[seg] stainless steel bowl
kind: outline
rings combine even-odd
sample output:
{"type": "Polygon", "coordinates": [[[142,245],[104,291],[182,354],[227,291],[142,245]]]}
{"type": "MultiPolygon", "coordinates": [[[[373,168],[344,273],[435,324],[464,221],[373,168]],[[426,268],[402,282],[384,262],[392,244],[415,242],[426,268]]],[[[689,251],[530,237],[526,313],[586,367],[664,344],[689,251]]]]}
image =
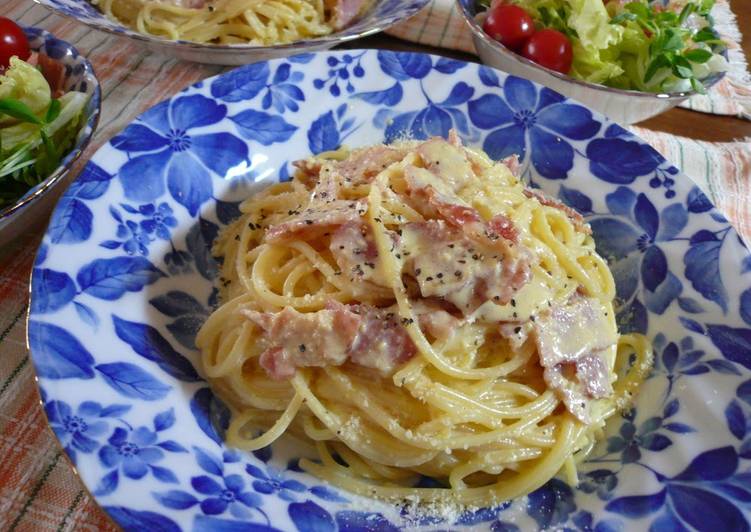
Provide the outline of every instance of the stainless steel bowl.
{"type": "MultiPolygon", "coordinates": [[[[613,88],[576,79],[539,65],[511,51],[485,33],[475,16],[474,0],[456,0],[457,6],[471,32],[476,50],[483,63],[514,75],[540,83],[573,99],[577,100],[623,124],[630,124],[642,121],[666,111],[696,94],[696,91],[661,93],[653,93],[613,88]]],[[[709,88],[722,79],[725,73],[716,73],[704,80],[705,87],[709,88]]]]}
{"type": "Polygon", "coordinates": [[[0,210],[0,247],[37,224],[45,221],[57,197],[56,192],[74,163],[80,156],[89,143],[97,126],[100,114],[101,96],[100,86],[90,63],[70,44],[55,37],[46,31],[35,28],[24,28],[32,50],[45,54],[64,65],[65,71],[64,89],[69,90],[77,90],[89,94],[89,99],[84,110],[84,120],[73,146],[63,158],[60,165],[43,181],[29,190],[13,204],[0,210]]]}

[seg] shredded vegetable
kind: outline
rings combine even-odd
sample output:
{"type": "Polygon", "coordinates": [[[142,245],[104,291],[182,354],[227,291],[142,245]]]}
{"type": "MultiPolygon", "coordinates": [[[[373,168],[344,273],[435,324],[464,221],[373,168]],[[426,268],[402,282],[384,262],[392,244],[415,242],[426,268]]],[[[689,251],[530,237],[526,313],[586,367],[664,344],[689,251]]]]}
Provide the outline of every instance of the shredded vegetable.
{"type": "MultiPolygon", "coordinates": [[[[710,74],[727,70],[727,63],[722,54],[724,45],[712,28],[710,13],[714,0],[636,0],[630,1],[616,0],[501,0],[524,8],[532,17],[537,28],[552,28],[562,32],[572,41],[573,61],[569,75],[587,81],[619,88],[651,92],[704,91],[703,82],[710,74]]],[[[479,6],[489,7],[485,0],[479,0],[479,6]]]]}
{"type": "Polygon", "coordinates": [[[58,99],[52,97],[53,92],[43,74],[35,66],[12,56],[9,67],[0,78],[0,209],[13,203],[30,189],[48,177],[59,165],[62,158],[74,143],[81,124],[84,109],[89,97],[84,93],[72,91],[64,94],[58,99]]]}

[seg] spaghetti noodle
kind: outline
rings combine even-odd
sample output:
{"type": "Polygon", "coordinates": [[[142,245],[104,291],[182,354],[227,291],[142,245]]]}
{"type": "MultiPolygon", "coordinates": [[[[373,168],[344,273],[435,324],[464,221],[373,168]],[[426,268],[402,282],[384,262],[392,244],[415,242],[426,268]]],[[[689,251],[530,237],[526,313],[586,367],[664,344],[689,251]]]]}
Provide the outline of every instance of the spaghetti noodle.
{"type": "Polygon", "coordinates": [[[575,465],[591,448],[606,419],[627,406],[651,366],[651,348],[640,335],[618,335],[613,311],[614,281],[605,262],[596,252],[589,228],[576,212],[523,186],[512,172],[516,159],[495,163],[482,153],[463,147],[452,131],[451,137],[330,153],[298,163],[299,172],[292,181],[274,185],[241,204],[242,217],[222,233],[213,250],[223,258],[223,303],[209,318],[196,337],[207,378],[234,413],[226,436],[230,445],[249,450],[260,449],[288,432],[315,444],[321,461],[302,460],[301,467],[340,487],[371,497],[481,505],[507,500],[531,492],[562,470],[575,477],[575,465]],[[434,478],[446,487],[414,487],[423,475],[434,478]]]}
{"type": "Polygon", "coordinates": [[[248,44],[262,46],[285,44],[305,39],[320,37],[347,26],[369,6],[368,0],[90,0],[108,17],[142,33],[164,37],[168,39],[217,44],[248,44]]]}

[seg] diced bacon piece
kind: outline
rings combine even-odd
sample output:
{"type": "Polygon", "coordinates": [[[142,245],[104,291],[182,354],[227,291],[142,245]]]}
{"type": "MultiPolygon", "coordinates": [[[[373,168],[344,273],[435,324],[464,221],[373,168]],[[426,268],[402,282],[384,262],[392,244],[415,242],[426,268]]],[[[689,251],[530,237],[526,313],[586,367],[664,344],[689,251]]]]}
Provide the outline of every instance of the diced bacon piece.
{"type": "MultiPolygon", "coordinates": [[[[478,211],[450,193],[446,185],[439,181],[429,172],[423,169],[408,166],[405,170],[405,177],[410,195],[419,201],[418,209],[426,216],[445,220],[454,226],[462,228],[469,237],[481,243],[485,241],[498,241],[500,236],[507,241],[514,243],[519,243],[519,233],[512,220],[502,214],[495,215],[488,223],[484,222],[478,211]]],[[[493,246],[506,253],[507,247],[505,242],[499,241],[493,246]]]]}
{"type": "Polygon", "coordinates": [[[462,202],[457,196],[451,184],[427,169],[409,165],[404,169],[408,194],[421,198],[427,189],[432,189],[445,201],[453,201],[462,202]]]}
{"type": "Polygon", "coordinates": [[[451,202],[445,200],[431,187],[427,187],[424,191],[428,204],[435,208],[440,217],[452,224],[459,227],[469,224],[482,221],[478,211],[474,208],[451,202]]]}
{"type": "Polygon", "coordinates": [[[244,311],[246,316],[264,330],[269,341],[273,342],[260,357],[260,364],[273,379],[289,379],[298,367],[340,365],[346,360],[348,348],[355,339],[360,323],[360,317],[340,304],[334,304],[327,308],[313,313],[300,313],[290,307],[285,307],[282,311],[272,314],[248,310],[244,311]]]}
{"type": "Polygon", "coordinates": [[[354,186],[371,183],[375,176],[390,165],[403,159],[407,153],[405,150],[383,145],[379,145],[353,151],[347,159],[340,161],[329,161],[324,159],[312,158],[297,161],[293,163],[301,172],[302,181],[307,185],[314,184],[321,174],[327,171],[334,177],[340,179],[350,186],[354,186]]]}
{"type": "Polygon", "coordinates": [[[531,255],[527,253],[521,253],[515,256],[508,256],[504,259],[500,257],[488,257],[482,262],[489,267],[479,275],[479,281],[475,293],[475,300],[477,305],[490,300],[500,304],[507,304],[512,298],[531,278],[530,259],[531,255]]]}
{"type": "Polygon", "coordinates": [[[352,186],[371,183],[375,176],[392,164],[401,161],[405,156],[407,152],[405,150],[383,145],[378,145],[354,151],[347,159],[335,163],[333,167],[334,171],[348,184],[352,186]]]}
{"type": "Polygon", "coordinates": [[[577,380],[584,385],[585,391],[590,397],[597,398],[602,398],[612,394],[612,386],[609,379],[608,370],[602,358],[596,354],[590,354],[579,359],[576,366],[576,372],[577,380]]]}
{"type": "Polygon", "coordinates": [[[422,271],[424,276],[415,275],[423,296],[443,297],[455,304],[465,312],[490,299],[499,302],[507,302],[519,288],[529,281],[531,254],[519,244],[518,231],[511,220],[500,214],[485,223],[477,210],[465,204],[453,194],[449,184],[428,170],[408,166],[405,170],[405,179],[410,196],[415,200],[415,207],[431,220],[421,226],[413,225],[415,245],[424,247],[420,257],[413,259],[415,272],[422,271]]]}
{"type": "Polygon", "coordinates": [[[431,220],[424,223],[405,224],[403,231],[404,247],[412,250],[412,257],[408,264],[413,277],[417,280],[422,297],[439,297],[451,302],[466,315],[488,300],[506,304],[513,296],[530,279],[530,267],[529,254],[521,251],[521,246],[516,246],[517,252],[506,254],[495,247],[497,241],[475,234],[472,239],[459,229],[453,228],[441,220],[431,220]]]}
{"type": "Polygon", "coordinates": [[[358,306],[362,319],[356,338],[349,351],[350,360],[358,365],[375,369],[386,375],[413,357],[417,351],[415,346],[404,327],[399,321],[399,316],[394,309],[377,309],[372,307],[358,306]]]}
{"type": "Polygon", "coordinates": [[[477,210],[465,204],[453,194],[448,185],[441,181],[430,171],[420,168],[410,166],[405,169],[405,178],[410,196],[417,201],[416,207],[425,215],[436,218],[441,218],[456,226],[460,226],[472,222],[481,222],[482,220],[477,210]]]}
{"type": "Polygon", "coordinates": [[[473,246],[459,231],[448,226],[442,221],[431,220],[425,223],[413,223],[405,225],[403,229],[404,250],[411,249],[411,258],[406,265],[418,283],[422,297],[447,298],[452,295],[461,294],[466,298],[473,294],[477,264],[471,257],[469,249],[473,246]]]}
{"type": "Polygon", "coordinates": [[[286,350],[281,347],[274,347],[266,349],[260,356],[259,361],[260,365],[273,380],[286,380],[290,379],[294,376],[296,369],[295,361],[291,359],[286,350]]]}
{"type": "Polygon", "coordinates": [[[543,376],[548,387],[554,390],[561,399],[568,410],[583,423],[590,423],[589,403],[593,399],[606,397],[612,393],[612,389],[607,368],[602,358],[595,354],[586,356],[576,364],[570,363],[559,364],[553,367],[544,369],[543,376]]]}
{"type": "Polygon", "coordinates": [[[576,362],[583,356],[606,348],[614,344],[617,340],[615,329],[601,311],[601,305],[597,299],[574,296],[568,304],[553,307],[550,311],[543,314],[537,319],[536,334],[536,339],[542,367],[551,367],[563,362],[576,362]]]}
{"type": "MultiPolygon", "coordinates": [[[[354,222],[348,222],[337,229],[331,236],[330,249],[341,271],[345,274],[364,282],[371,282],[378,285],[385,286],[386,282],[381,276],[376,264],[378,257],[377,249],[370,230],[365,224],[354,222]]],[[[369,286],[358,283],[354,287],[367,290],[369,286]]]]}
{"type": "Polygon", "coordinates": [[[58,98],[65,93],[64,86],[66,75],[65,66],[58,61],[49,57],[46,54],[40,53],[36,55],[38,65],[50,88],[52,98],[58,98]]]}
{"type": "Polygon", "coordinates": [[[502,238],[513,243],[519,243],[519,232],[512,220],[502,214],[496,214],[487,224],[488,229],[487,234],[489,239],[494,240],[498,237],[502,238]]]}
{"type": "Polygon", "coordinates": [[[339,187],[336,177],[331,169],[331,163],[326,163],[323,167],[321,172],[311,194],[311,199],[308,208],[325,207],[332,203],[338,197],[339,187]]]}
{"type": "Polygon", "coordinates": [[[562,211],[567,215],[577,230],[591,235],[591,229],[580,213],[568,206],[554,199],[548,197],[536,190],[530,189],[525,189],[524,193],[527,197],[536,199],[543,205],[553,207],[562,211]]]}
{"type": "Polygon", "coordinates": [[[520,164],[519,160],[518,155],[514,154],[505,158],[501,160],[501,164],[505,165],[515,177],[519,177],[520,164]]]}
{"type": "Polygon", "coordinates": [[[441,138],[436,137],[421,143],[416,149],[427,169],[442,181],[452,193],[456,193],[469,181],[475,178],[471,165],[464,150],[452,144],[441,138]]]}
{"type": "Polygon", "coordinates": [[[552,389],[564,404],[567,410],[583,423],[588,424],[590,420],[589,409],[589,398],[586,396],[582,385],[575,380],[575,366],[572,364],[561,364],[556,366],[548,368],[544,368],[543,375],[544,380],[548,388],[552,389]]]}
{"type": "Polygon", "coordinates": [[[290,379],[298,367],[312,367],[339,366],[347,361],[388,374],[415,355],[416,349],[405,328],[401,323],[395,309],[380,309],[366,305],[347,306],[335,301],[329,301],[324,309],[314,312],[300,313],[288,306],[276,313],[264,313],[245,309],[244,314],[262,329],[268,347],[260,356],[259,363],[271,378],[279,380],[290,379]]]}
{"type": "Polygon", "coordinates": [[[318,181],[321,170],[326,160],[315,158],[309,158],[293,161],[293,166],[297,168],[296,178],[300,180],[307,188],[312,188],[318,181]]]}
{"type": "Polygon", "coordinates": [[[570,412],[586,424],[589,419],[588,405],[590,399],[606,396],[613,392],[606,365],[600,354],[603,350],[610,348],[617,342],[617,332],[601,310],[601,305],[596,299],[574,296],[567,304],[554,307],[548,312],[539,316],[535,323],[535,337],[540,363],[544,370],[544,378],[549,387],[555,390],[570,412]]]}
{"type": "Polygon", "coordinates": [[[287,220],[268,229],[265,236],[266,243],[282,243],[294,239],[309,239],[348,223],[359,221],[361,216],[365,214],[367,206],[365,202],[359,201],[333,200],[327,203],[319,202],[287,220]]]}
{"type": "Polygon", "coordinates": [[[368,0],[333,0],[331,23],[335,30],[339,30],[344,28],[353,22],[364,10],[368,4],[368,0]]]}
{"type": "Polygon", "coordinates": [[[418,318],[420,328],[435,339],[444,339],[450,336],[458,327],[461,321],[439,306],[435,305],[430,306],[423,304],[415,308],[418,318]]]}

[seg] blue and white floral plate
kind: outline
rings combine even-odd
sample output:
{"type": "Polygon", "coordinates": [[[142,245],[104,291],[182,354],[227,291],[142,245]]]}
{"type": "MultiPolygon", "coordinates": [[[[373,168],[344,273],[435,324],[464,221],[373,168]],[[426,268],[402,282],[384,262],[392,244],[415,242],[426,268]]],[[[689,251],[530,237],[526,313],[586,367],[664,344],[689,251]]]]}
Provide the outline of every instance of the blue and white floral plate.
{"type": "Polygon", "coordinates": [[[33,0],[37,3],[59,15],[65,16],[99,30],[133,39],[152,51],[171,55],[180,59],[202,63],[225,65],[243,65],[252,62],[302,53],[328,49],[339,44],[378,33],[415,14],[428,5],[429,0],[378,0],[349,26],[325,36],[302,40],[287,44],[264,46],[245,44],[231,44],[223,45],[198,43],[181,40],[173,40],[153,35],[141,33],[110,19],[88,0],[33,0]]]}
{"type": "Polygon", "coordinates": [[[551,527],[582,531],[651,530],[748,531],[751,503],[751,258],[733,229],[693,184],[646,144],[617,125],[550,90],[487,68],[435,56],[381,51],[352,51],[312,54],[250,65],[198,84],[147,111],[96,153],[57,207],[35,263],[28,329],[29,343],[49,421],[92,494],[125,530],[393,530],[411,525],[433,530],[477,527],[496,531],[551,527]],[[521,153],[524,177],[588,216],[602,254],[609,258],[617,280],[620,329],[648,333],[656,348],[656,366],[631,412],[610,422],[607,436],[583,466],[578,488],[555,479],[528,497],[500,506],[451,515],[414,513],[337,490],[299,471],[294,451],[281,444],[254,454],[237,453],[222,443],[228,414],[196,370],[195,332],[216,302],[216,266],[208,250],[219,229],[237,215],[237,204],[257,182],[289,179],[292,160],[337,147],[366,145],[403,136],[445,135],[454,126],[469,145],[481,146],[494,158],[521,153]]]}

